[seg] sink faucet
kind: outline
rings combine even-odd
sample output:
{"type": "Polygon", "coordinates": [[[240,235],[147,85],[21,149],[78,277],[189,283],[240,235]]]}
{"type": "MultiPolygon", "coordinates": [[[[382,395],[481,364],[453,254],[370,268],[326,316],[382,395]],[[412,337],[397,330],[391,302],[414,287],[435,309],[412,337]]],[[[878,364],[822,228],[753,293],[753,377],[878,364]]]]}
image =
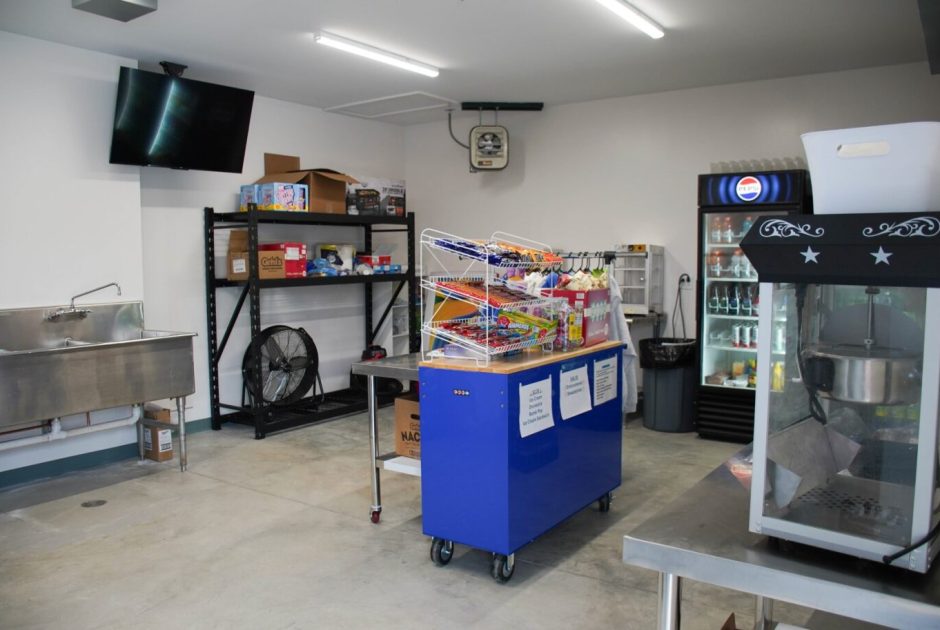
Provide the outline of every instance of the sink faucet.
{"type": "Polygon", "coordinates": [[[116,287],[118,296],[122,296],[121,288],[117,282],[111,282],[76,295],[71,298],[70,305],[70,310],[75,310],[75,306],[74,303],[76,299],[104,289],[108,287],[112,286],[116,287]]]}

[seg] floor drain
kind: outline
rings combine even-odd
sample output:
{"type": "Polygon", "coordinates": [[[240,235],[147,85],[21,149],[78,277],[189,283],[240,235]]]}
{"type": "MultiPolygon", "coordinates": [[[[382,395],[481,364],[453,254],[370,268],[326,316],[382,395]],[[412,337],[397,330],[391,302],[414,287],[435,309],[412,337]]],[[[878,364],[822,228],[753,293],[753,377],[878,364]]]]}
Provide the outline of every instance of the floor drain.
{"type": "Polygon", "coordinates": [[[105,500],[92,500],[90,501],[86,501],[80,504],[82,507],[89,508],[98,507],[103,505],[108,502],[105,500]]]}

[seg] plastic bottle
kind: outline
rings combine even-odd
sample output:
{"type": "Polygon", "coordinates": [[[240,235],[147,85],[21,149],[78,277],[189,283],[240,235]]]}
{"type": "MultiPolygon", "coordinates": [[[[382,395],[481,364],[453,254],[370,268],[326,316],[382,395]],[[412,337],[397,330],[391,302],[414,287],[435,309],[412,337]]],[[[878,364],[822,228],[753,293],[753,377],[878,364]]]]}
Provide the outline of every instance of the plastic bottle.
{"type": "Polygon", "coordinates": [[[728,303],[728,314],[731,315],[736,316],[740,314],[740,294],[738,284],[733,284],[729,292],[728,303]]]}
{"type": "Polygon", "coordinates": [[[722,232],[723,239],[722,239],[724,243],[735,243],[735,234],[732,225],[730,216],[726,216],[724,220],[724,224],[722,232]]]}
{"type": "Polygon", "coordinates": [[[759,316],[759,297],[760,293],[758,289],[754,289],[751,299],[751,315],[755,317],[759,316]]]}
{"type": "Polygon", "coordinates": [[[752,286],[747,286],[741,298],[740,310],[740,314],[746,316],[752,316],[752,286]]]}
{"type": "Polygon", "coordinates": [[[710,290],[708,301],[708,312],[711,314],[718,314],[720,302],[719,298],[718,289],[717,285],[713,285],[710,290]]]}
{"type": "Polygon", "coordinates": [[[710,268],[712,277],[722,277],[723,269],[723,253],[717,249],[712,250],[710,268]]]}
{"type": "Polygon", "coordinates": [[[749,231],[753,224],[753,219],[751,216],[747,216],[741,225],[741,237],[743,238],[749,231]]]}
{"type": "Polygon", "coordinates": [[[785,380],[784,363],[781,361],[777,361],[773,363],[772,374],[771,389],[776,392],[783,392],[785,385],[785,380]]]}
{"type": "Polygon", "coordinates": [[[735,249],[731,257],[731,275],[735,277],[740,277],[742,273],[743,265],[742,266],[743,253],[741,249],[735,249]]]}
{"type": "Polygon", "coordinates": [[[724,286],[720,287],[719,300],[719,308],[718,310],[719,314],[727,315],[729,311],[729,298],[728,294],[727,287],[724,286]]]}
{"type": "Polygon", "coordinates": [[[710,242],[714,244],[715,243],[720,243],[722,238],[722,231],[720,218],[717,216],[715,216],[712,221],[710,231],[710,242]]]}

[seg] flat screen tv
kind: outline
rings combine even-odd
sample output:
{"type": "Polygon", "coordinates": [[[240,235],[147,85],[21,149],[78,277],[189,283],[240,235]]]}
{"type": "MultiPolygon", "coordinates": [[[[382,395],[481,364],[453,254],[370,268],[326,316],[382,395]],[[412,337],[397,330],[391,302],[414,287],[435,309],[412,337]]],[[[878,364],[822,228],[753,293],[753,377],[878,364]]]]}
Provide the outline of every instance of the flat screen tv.
{"type": "Polygon", "coordinates": [[[110,163],[240,173],[242,168],[254,95],[251,91],[123,67],[120,72],[110,155],[110,163]]]}

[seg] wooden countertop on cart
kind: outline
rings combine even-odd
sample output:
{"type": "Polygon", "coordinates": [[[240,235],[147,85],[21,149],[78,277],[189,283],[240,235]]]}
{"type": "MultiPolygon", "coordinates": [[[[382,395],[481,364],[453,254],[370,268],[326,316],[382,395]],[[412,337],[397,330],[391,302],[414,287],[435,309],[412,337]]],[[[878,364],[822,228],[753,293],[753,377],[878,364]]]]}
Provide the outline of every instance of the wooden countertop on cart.
{"type": "Polygon", "coordinates": [[[500,374],[508,374],[558,362],[564,361],[601,351],[623,346],[623,341],[607,341],[595,345],[568,351],[559,351],[545,352],[539,348],[529,349],[521,354],[506,358],[497,357],[492,359],[488,365],[478,365],[476,361],[467,359],[456,359],[448,358],[425,360],[418,363],[420,367],[469,371],[500,374]]]}

